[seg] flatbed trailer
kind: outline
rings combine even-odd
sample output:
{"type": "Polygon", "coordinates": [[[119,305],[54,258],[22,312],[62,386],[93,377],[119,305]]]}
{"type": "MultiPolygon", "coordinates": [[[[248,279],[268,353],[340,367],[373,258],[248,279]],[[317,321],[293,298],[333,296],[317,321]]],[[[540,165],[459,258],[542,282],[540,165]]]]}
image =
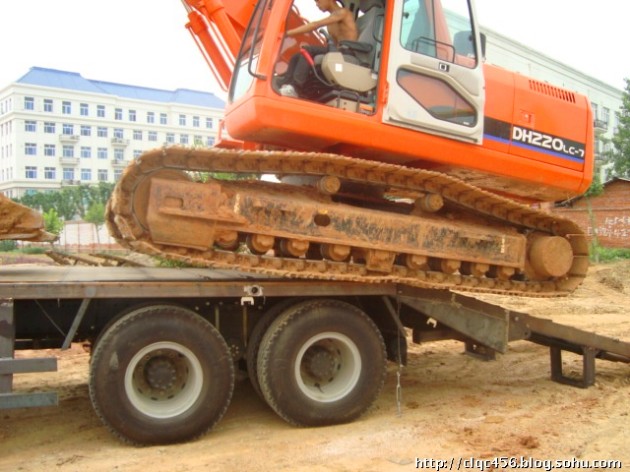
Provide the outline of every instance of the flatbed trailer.
{"type": "Polygon", "coordinates": [[[407,333],[417,343],[448,339],[461,340],[469,353],[487,359],[506,351],[510,341],[527,340],[550,347],[552,380],[584,388],[594,384],[596,359],[630,363],[630,343],[538,318],[449,291],[429,290],[394,284],[368,284],[273,278],[237,272],[188,268],[104,267],[3,267],[0,282],[0,409],[56,405],[56,392],[17,393],[12,390],[14,374],[57,370],[56,358],[14,358],[16,349],[68,349],[72,342],[88,341],[91,346],[89,385],[91,401],[98,416],[117,437],[134,444],[168,443],[188,440],[208,431],[221,419],[231,401],[236,368],[247,372],[256,392],[283,418],[291,424],[313,426],[351,421],[365,411],[377,397],[384,382],[387,359],[403,366],[407,356],[407,333]],[[562,351],[572,352],[583,356],[582,378],[568,378],[562,372],[562,351]]]}

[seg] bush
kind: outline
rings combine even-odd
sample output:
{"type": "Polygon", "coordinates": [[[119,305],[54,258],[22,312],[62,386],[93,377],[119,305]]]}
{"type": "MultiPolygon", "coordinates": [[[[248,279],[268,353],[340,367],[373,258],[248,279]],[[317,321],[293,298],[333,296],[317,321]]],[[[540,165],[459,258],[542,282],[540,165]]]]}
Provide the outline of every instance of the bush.
{"type": "Polygon", "coordinates": [[[624,248],[608,248],[595,244],[591,246],[590,260],[596,262],[610,262],[625,259],[630,259],[630,249],[624,248]]]}
{"type": "Polygon", "coordinates": [[[25,246],[20,249],[20,253],[21,252],[25,254],[44,254],[48,249],[48,248],[36,246],[25,246]]]}
{"type": "Polygon", "coordinates": [[[0,240],[0,251],[3,252],[9,252],[17,250],[17,242],[13,240],[0,240]]]}

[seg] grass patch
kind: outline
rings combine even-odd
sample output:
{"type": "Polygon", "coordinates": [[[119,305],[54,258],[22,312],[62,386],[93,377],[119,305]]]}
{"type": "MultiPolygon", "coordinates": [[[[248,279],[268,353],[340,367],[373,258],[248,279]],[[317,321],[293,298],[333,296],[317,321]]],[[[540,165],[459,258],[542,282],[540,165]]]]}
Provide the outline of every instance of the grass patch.
{"type": "Polygon", "coordinates": [[[591,245],[590,257],[591,261],[598,263],[612,262],[626,259],[630,259],[630,249],[626,248],[609,248],[603,247],[599,245],[591,245]]]}

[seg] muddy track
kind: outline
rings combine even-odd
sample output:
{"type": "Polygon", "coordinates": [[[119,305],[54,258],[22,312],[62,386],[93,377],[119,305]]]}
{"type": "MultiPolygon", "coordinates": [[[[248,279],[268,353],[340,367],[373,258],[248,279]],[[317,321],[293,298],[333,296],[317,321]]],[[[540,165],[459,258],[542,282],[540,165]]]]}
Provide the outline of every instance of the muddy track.
{"type": "Polygon", "coordinates": [[[574,291],[584,278],[588,267],[588,244],[582,230],[572,222],[479,189],[455,178],[441,173],[345,157],[333,154],[262,151],[246,151],[168,147],[147,152],[125,170],[108,205],[107,222],[111,235],[130,250],[202,267],[241,270],[282,277],[369,282],[375,283],[390,282],[429,288],[540,297],[564,296],[574,291]],[[535,281],[519,280],[515,278],[466,275],[429,270],[412,269],[401,265],[394,265],[392,271],[387,274],[369,271],[363,263],[254,255],[218,249],[198,250],[155,243],[149,233],[134,214],[134,192],[139,182],[150,173],[165,169],[180,171],[273,174],[287,174],[336,177],[342,180],[385,187],[395,192],[428,193],[441,195],[447,204],[464,208],[467,214],[523,232],[532,231],[565,238],[569,242],[574,255],[572,264],[566,276],[535,281]]]}

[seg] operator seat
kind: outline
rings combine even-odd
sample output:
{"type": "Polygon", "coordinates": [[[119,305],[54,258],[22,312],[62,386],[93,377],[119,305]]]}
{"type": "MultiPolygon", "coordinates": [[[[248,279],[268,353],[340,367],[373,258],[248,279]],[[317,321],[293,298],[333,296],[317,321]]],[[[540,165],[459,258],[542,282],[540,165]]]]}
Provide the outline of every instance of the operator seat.
{"type": "Polygon", "coordinates": [[[357,19],[357,26],[359,33],[357,41],[341,41],[338,51],[326,53],[322,59],[321,64],[322,73],[328,81],[341,88],[352,90],[361,93],[367,92],[375,88],[377,83],[376,73],[379,50],[382,35],[384,8],[384,0],[359,0],[359,10],[364,14],[357,19]]]}

